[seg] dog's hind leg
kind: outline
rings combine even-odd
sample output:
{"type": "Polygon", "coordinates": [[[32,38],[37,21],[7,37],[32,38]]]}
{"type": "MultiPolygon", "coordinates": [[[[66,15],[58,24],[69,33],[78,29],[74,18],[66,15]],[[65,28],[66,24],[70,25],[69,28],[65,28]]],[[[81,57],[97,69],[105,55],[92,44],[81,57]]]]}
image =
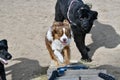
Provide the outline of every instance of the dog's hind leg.
{"type": "Polygon", "coordinates": [[[55,21],[59,22],[63,22],[64,20],[64,16],[62,14],[60,7],[60,2],[59,1],[61,0],[57,0],[55,8],[55,21]]]}

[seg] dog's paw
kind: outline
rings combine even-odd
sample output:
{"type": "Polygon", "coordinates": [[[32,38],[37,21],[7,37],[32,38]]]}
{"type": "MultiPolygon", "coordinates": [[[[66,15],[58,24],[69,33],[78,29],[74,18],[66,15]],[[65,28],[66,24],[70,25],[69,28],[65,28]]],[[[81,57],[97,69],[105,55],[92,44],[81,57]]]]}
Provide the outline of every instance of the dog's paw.
{"type": "Polygon", "coordinates": [[[86,58],[81,58],[81,61],[86,62],[92,62],[92,59],[91,58],[85,59],[86,58]]]}

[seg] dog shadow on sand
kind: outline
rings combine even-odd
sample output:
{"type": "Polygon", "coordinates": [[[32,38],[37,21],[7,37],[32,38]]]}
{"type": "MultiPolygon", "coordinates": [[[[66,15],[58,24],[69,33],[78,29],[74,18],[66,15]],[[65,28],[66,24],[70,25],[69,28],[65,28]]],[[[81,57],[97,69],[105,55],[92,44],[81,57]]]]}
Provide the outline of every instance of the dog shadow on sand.
{"type": "Polygon", "coordinates": [[[37,77],[40,76],[45,75],[47,72],[48,67],[44,67],[40,66],[38,61],[37,60],[33,60],[25,58],[19,58],[12,60],[15,61],[13,60],[17,61],[21,61],[11,66],[6,68],[6,71],[10,71],[5,75],[9,75],[10,74],[12,78],[12,80],[32,80],[32,79],[37,77]]]}
{"type": "Polygon", "coordinates": [[[93,43],[89,44],[88,46],[90,49],[90,56],[92,59],[93,54],[94,56],[95,51],[101,47],[109,48],[109,49],[117,47],[120,43],[120,38],[119,34],[117,34],[114,28],[110,25],[105,24],[98,22],[100,21],[95,21],[94,25],[95,25],[92,29],[90,33],[91,35],[92,33],[91,39],[92,37],[93,43]]]}

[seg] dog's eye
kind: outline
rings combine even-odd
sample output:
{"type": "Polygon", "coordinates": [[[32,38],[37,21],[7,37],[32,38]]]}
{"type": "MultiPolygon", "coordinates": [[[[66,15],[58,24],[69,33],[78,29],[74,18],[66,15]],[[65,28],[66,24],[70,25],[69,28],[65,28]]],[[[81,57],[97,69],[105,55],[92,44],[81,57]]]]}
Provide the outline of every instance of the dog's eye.
{"type": "Polygon", "coordinates": [[[59,32],[58,30],[57,34],[60,36],[62,36],[62,32],[61,31],[59,32]]]}
{"type": "Polygon", "coordinates": [[[56,31],[56,34],[60,36],[62,35],[62,29],[60,29],[56,31]]]}
{"type": "Polygon", "coordinates": [[[71,37],[70,30],[68,30],[68,32],[67,30],[65,34],[69,37],[71,37]]]}

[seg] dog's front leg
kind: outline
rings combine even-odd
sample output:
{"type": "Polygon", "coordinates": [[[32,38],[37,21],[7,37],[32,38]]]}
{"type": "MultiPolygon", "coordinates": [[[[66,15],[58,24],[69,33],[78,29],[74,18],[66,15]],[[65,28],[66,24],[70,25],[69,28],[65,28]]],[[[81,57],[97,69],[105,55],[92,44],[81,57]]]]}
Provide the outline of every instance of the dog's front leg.
{"type": "Polygon", "coordinates": [[[64,60],[65,65],[69,64],[70,62],[70,50],[69,46],[67,46],[63,49],[63,53],[65,61],[64,60]]]}
{"type": "Polygon", "coordinates": [[[88,62],[91,62],[91,59],[89,57],[87,47],[85,45],[84,41],[84,37],[83,36],[85,35],[76,35],[74,38],[74,40],[76,44],[77,47],[81,53],[82,58],[80,59],[88,62]]]}
{"type": "Polygon", "coordinates": [[[91,58],[90,59],[88,55],[89,47],[88,49],[85,45],[85,38],[86,34],[82,32],[83,31],[78,28],[75,27],[77,26],[71,26],[73,32],[74,40],[78,49],[81,53],[82,58],[81,59],[85,61],[90,62],[92,61],[91,58]]]}
{"type": "Polygon", "coordinates": [[[56,50],[54,50],[54,54],[58,59],[62,64],[64,62],[63,57],[60,51],[56,50]]]}
{"type": "Polygon", "coordinates": [[[0,68],[1,68],[0,71],[0,80],[6,80],[6,76],[4,66],[3,64],[0,68]]]}

